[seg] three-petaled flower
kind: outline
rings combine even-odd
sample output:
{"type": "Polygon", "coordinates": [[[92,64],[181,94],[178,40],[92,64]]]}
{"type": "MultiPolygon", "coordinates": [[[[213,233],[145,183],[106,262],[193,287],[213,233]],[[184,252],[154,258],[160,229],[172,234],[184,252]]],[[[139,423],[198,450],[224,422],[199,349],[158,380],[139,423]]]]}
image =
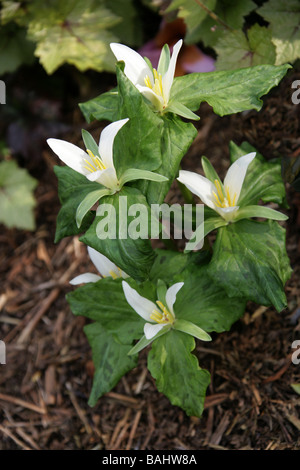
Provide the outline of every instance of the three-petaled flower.
{"type": "Polygon", "coordinates": [[[118,190],[120,185],[117,176],[113,160],[113,145],[115,137],[119,131],[127,122],[127,118],[112,123],[103,129],[100,136],[98,151],[99,155],[95,155],[90,148],[85,151],[73,144],[63,140],[51,138],[46,141],[50,147],[64,163],[74,170],[83,175],[90,181],[99,183],[111,190],[118,190]]]}
{"type": "Polygon", "coordinates": [[[170,101],[171,90],[173,83],[178,55],[183,43],[181,39],[173,46],[173,51],[171,57],[168,45],[163,46],[158,64],[157,69],[153,68],[149,60],[145,60],[139,53],[125,45],[111,42],[110,46],[115,56],[118,61],[124,61],[125,65],[124,72],[127,77],[152,105],[156,111],[163,113],[171,111],[184,117],[192,119],[198,119],[200,118],[183,105],[179,103],[175,103],[170,101]]]}
{"type": "Polygon", "coordinates": [[[154,339],[162,334],[166,333],[173,328],[177,330],[182,331],[204,341],[210,341],[211,337],[202,329],[196,325],[188,321],[181,319],[175,317],[174,306],[177,294],[184,284],[183,282],[178,282],[167,289],[165,295],[165,301],[157,300],[156,303],[142,296],[125,281],[123,279],[122,283],[124,294],[126,299],[129,304],[146,322],[144,326],[144,336],[131,351],[130,355],[137,352],[148,344],[154,339]]]}
{"type": "Polygon", "coordinates": [[[70,284],[77,285],[83,283],[96,282],[103,278],[110,277],[114,279],[121,278],[126,279],[124,278],[130,277],[118,267],[104,255],[96,250],[89,246],[87,248],[89,256],[94,265],[98,271],[100,275],[95,274],[90,272],[81,274],[77,276],[70,281],[70,284]]]}
{"type": "Polygon", "coordinates": [[[193,172],[182,170],[179,173],[178,181],[185,185],[189,190],[200,198],[204,204],[216,211],[220,216],[228,222],[232,221],[235,217],[236,213],[239,209],[238,202],[246,173],[249,165],[255,157],[256,153],[252,152],[237,159],[229,168],[223,183],[217,178],[213,182],[203,176],[193,172]]]}

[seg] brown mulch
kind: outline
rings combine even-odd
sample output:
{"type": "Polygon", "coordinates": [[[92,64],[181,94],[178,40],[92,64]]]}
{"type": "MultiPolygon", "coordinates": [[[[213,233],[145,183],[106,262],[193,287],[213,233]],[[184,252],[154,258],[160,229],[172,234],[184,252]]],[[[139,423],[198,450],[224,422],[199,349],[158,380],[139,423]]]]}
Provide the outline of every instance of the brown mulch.
{"type": "MultiPolygon", "coordinates": [[[[60,207],[57,194],[57,183],[52,168],[57,161],[51,152],[45,148],[40,166],[39,184],[36,191],[37,203],[36,214],[37,230],[33,233],[1,227],[0,242],[0,269],[2,281],[0,291],[0,338],[5,341],[7,348],[7,364],[0,367],[0,449],[64,450],[81,449],[120,450],[163,450],[232,449],[279,450],[300,449],[300,396],[292,389],[291,384],[300,382],[300,366],[291,362],[292,342],[300,336],[299,291],[300,281],[299,259],[300,197],[287,183],[288,210],[287,235],[287,249],[294,272],[286,287],[288,308],[278,314],[273,308],[263,307],[249,302],[244,316],[227,332],[213,336],[213,342],[208,346],[198,343],[196,351],[201,367],[209,369],[212,377],[202,418],[189,417],[179,408],[171,405],[167,398],[158,392],[146,366],[147,352],[141,352],[138,366],[126,375],[112,391],[101,398],[93,409],[87,405],[92,382],[93,368],[90,349],[83,331],[85,319],[72,315],[64,295],[72,289],[68,281],[81,272],[94,269],[87,257],[85,246],[79,242],[77,237],[64,239],[58,245],[53,244],[56,216],[60,207]]],[[[207,104],[200,107],[201,120],[197,125],[199,133],[181,166],[201,171],[200,156],[206,155],[221,174],[228,167],[228,142],[233,139],[238,145],[245,139],[267,158],[281,156],[290,157],[299,153],[300,143],[299,125],[300,107],[291,103],[291,83],[300,76],[293,71],[264,100],[263,110],[258,113],[254,111],[221,118],[213,114],[207,104]]],[[[173,186],[169,198],[176,198],[177,188],[173,186]]],[[[74,142],[79,143],[78,121],[74,142]]]]}

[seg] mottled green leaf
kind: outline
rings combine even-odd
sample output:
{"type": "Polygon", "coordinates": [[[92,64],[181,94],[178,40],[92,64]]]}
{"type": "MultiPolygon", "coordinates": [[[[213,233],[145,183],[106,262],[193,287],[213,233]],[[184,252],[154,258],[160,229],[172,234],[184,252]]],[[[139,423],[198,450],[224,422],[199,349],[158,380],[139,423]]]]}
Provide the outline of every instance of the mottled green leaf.
{"type": "Polygon", "coordinates": [[[127,372],[137,366],[137,356],[129,356],[128,352],[132,346],[125,344],[121,344],[107,331],[98,323],[92,323],[84,327],[84,331],[87,337],[92,350],[92,354],[95,370],[93,380],[93,384],[88,403],[91,407],[95,406],[99,398],[104,394],[110,391],[127,372]]]}
{"type": "Polygon", "coordinates": [[[212,106],[215,113],[221,116],[246,110],[253,109],[260,110],[263,103],[260,97],[268,93],[270,89],[277,85],[290,67],[289,65],[283,65],[278,67],[273,65],[261,65],[253,67],[244,68],[231,71],[224,71],[204,73],[194,73],[180,77],[175,77],[171,91],[171,99],[180,102],[193,111],[198,110],[201,102],[206,102],[212,106]]]}
{"type": "Polygon", "coordinates": [[[286,298],[284,290],[284,285],[291,275],[291,269],[285,246],[285,229],[276,222],[269,220],[265,222],[260,222],[245,219],[228,225],[219,229],[213,248],[213,256],[208,269],[208,273],[213,281],[224,288],[229,296],[241,296],[262,305],[273,305],[278,312],[286,307],[286,298]]]}
{"type": "Polygon", "coordinates": [[[195,347],[195,341],[193,337],[189,335],[176,330],[171,330],[153,341],[151,350],[148,356],[148,367],[151,374],[156,379],[156,385],[159,391],[167,396],[172,404],[180,407],[190,416],[201,416],[203,411],[206,390],[210,382],[210,375],[208,371],[200,368],[196,356],[191,353],[195,347]]]}

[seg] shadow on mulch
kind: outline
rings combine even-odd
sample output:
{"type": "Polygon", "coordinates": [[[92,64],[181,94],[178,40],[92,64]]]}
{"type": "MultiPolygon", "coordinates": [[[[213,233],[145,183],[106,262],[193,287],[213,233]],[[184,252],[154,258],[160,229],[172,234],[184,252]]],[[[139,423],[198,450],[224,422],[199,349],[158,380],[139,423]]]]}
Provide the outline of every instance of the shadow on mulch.
{"type": "MultiPolygon", "coordinates": [[[[124,377],[114,390],[102,397],[92,410],[87,403],[92,383],[93,367],[90,348],[82,330],[86,319],[72,316],[64,295],[71,290],[69,280],[78,273],[94,270],[78,237],[65,239],[54,246],[55,221],[60,206],[57,194],[57,185],[52,166],[58,163],[50,151],[44,147],[43,158],[39,163],[39,185],[36,192],[37,202],[36,214],[37,230],[32,233],[2,228],[0,238],[0,270],[2,277],[0,301],[0,337],[5,341],[7,349],[7,365],[1,365],[0,386],[0,449],[55,449],[146,450],[246,449],[267,450],[300,449],[300,398],[290,385],[300,381],[300,366],[291,362],[292,342],[300,336],[299,307],[299,258],[300,196],[287,185],[287,197],[290,208],[284,211],[291,217],[285,225],[287,229],[287,249],[294,272],[286,287],[288,308],[279,314],[272,308],[262,307],[249,302],[244,316],[233,327],[231,331],[213,336],[213,341],[208,347],[198,344],[195,352],[202,367],[210,370],[212,378],[202,418],[187,417],[182,410],[171,405],[167,398],[159,393],[146,367],[146,351],[142,351],[138,366],[124,377]]],[[[206,154],[221,176],[228,167],[228,144],[231,139],[239,145],[245,139],[267,158],[298,155],[300,146],[299,127],[300,107],[291,103],[291,82],[300,76],[291,72],[264,100],[263,109],[258,113],[253,111],[223,118],[214,115],[208,105],[202,105],[200,111],[199,134],[182,163],[182,167],[201,171],[200,157],[206,154]]],[[[168,196],[169,201],[178,198],[178,189],[174,184],[168,196]]],[[[79,144],[80,134],[70,133],[65,138],[79,144]]],[[[79,125],[91,130],[96,129],[95,124],[88,126],[79,122],[76,111],[76,133],[79,125]]]]}

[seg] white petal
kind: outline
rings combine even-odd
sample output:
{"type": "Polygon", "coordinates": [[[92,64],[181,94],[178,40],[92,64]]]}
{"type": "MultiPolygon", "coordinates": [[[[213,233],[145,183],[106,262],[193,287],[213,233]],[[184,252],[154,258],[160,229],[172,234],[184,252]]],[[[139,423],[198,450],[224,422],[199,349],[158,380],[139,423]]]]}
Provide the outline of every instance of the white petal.
{"type": "Polygon", "coordinates": [[[150,300],[143,297],[134,289],[129,286],[127,282],[122,281],[123,290],[127,301],[132,308],[144,319],[147,321],[151,321],[150,317],[154,309],[157,309],[157,306],[150,300]]]}
{"type": "Polygon", "coordinates": [[[96,282],[101,279],[101,277],[93,273],[86,273],[79,275],[71,280],[69,284],[76,285],[83,283],[96,282]]]}
{"type": "Polygon", "coordinates": [[[215,210],[215,205],[212,199],[213,197],[213,191],[215,191],[215,187],[212,182],[203,176],[196,173],[184,170],[181,170],[179,173],[178,181],[185,185],[189,190],[200,198],[202,202],[211,208],[215,210]]]}
{"type": "Polygon", "coordinates": [[[239,158],[229,167],[228,171],[224,180],[224,188],[228,187],[230,193],[230,197],[234,198],[235,195],[235,203],[237,203],[241,190],[247,170],[248,166],[252,161],[255,157],[256,153],[252,152],[239,158]]]}
{"type": "Polygon", "coordinates": [[[112,43],[110,45],[111,49],[115,56],[118,61],[124,61],[125,63],[124,73],[134,85],[139,84],[144,84],[144,78],[148,75],[151,79],[152,75],[152,72],[146,62],[139,53],[128,47],[122,44],[112,43]]]}
{"type": "Polygon", "coordinates": [[[149,100],[155,108],[161,111],[162,111],[164,103],[164,99],[160,96],[155,93],[151,88],[144,86],[136,85],[137,89],[145,96],[145,98],[149,100]]]}
{"type": "Polygon", "coordinates": [[[90,173],[86,176],[89,181],[95,181],[105,186],[106,188],[116,190],[114,189],[119,189],[117,176],[114,168],[108,168],[104,170],[99,170],[92,173],[90,173]]]}
{"type": "Polygon", "coordinates": [[[154,324],[146,323],[144,326],[144,333],[147,340],[151,339],[165,326],[167,325],[163,324],[157,324],[159,323],[154,324]]]}
{"type": "Polygon", "coordinates": [[[113,159],[113,145],[115,137],[119,130],[126,124],[129,119],[127,118],[125,119],[119,120],[105,127],[101,133],[99,143],[99,153],[102,160],[106,168],[114,168],[113,159]]]}
{"type": "Polygon", "coordinates": [[[174,46],[168,69],[162,80],[165,99],[167,103],[169,100],[170,92],[174,77],[177,59],[180,49],[184,41],[180,40],[174,45],[174,46]]]}
{"type": "Polygon", "coordinates": [[[74,170],[84,175],[85,175],[89,172],[84,169],[84,159],[89,159],[88,155],[85,151],[73,144],[63,140],[51,138],[47,139],[48,144],[53,151],[64,163],[74,170]]]}
{"type": "Polygon", "coordinates": [[[184,284],[183,282],[178,282],[170,287],[167,291],[166,294],[166,303],[169,311],[175,316],[174,313],[173,307],[176,300],[176,296],[179,290],[181,289],[184,284]]]}
{"type": "Polygon", "coordinates": [[[120,276],[120,272],[115,264],[109,260],[106,256],[101,253],[100,253],[91,247],[88,246],[88,252],[91,260],[98,271],[103,277],[111,276],[111,272],[115,273],[119,278],[120,276]]]}

